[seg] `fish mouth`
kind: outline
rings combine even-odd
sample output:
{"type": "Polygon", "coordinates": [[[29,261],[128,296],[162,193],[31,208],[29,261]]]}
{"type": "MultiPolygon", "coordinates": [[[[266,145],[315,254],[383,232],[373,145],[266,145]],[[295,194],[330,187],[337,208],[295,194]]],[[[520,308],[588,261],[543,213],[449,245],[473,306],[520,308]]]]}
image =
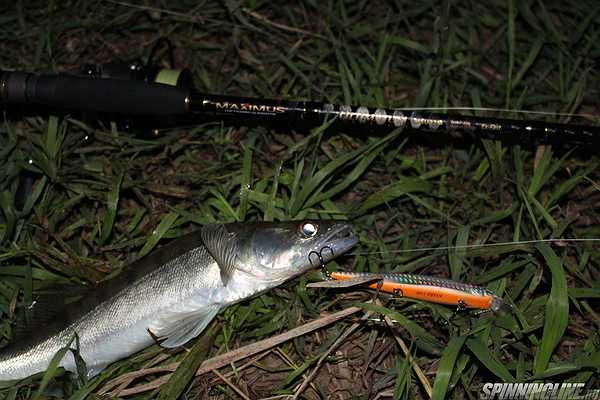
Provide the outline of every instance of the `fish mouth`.
{"type": "Polygon", "coordinates": [[[358,243],[358,239],[354,232],[352,225],[345,223],[341,224],[337,224],[331,228],[320,244],[320,248],[315,250],[320,253],[325,261],[329,261],[335,257],[344,253],[353,247],[358,243]]]}

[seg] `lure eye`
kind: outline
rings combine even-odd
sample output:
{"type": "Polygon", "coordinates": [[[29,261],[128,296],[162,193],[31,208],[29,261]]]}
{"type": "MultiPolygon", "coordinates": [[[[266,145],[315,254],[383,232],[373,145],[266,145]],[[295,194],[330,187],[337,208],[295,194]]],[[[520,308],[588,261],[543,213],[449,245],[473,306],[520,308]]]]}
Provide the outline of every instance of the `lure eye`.
{"type": "Polygon", "coordinates": [[[311,222],[303,222],[299,227],[299,231],[302,236],[306,238],[311,238],[315,236],[317,234],[318,230],[318,225],[315,224],[311,222]]]}

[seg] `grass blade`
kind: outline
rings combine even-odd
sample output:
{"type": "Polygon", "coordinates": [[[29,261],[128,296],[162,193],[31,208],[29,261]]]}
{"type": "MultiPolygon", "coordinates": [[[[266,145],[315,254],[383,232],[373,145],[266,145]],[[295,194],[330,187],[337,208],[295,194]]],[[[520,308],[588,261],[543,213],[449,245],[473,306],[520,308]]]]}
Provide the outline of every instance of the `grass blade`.
{"type": "Polygon", "coordinates": [[[465,335],[464,336],[452,337],[443,351],[436,374],[436,377],[434,382],[432,400],[442,400],[447,398],[447,393],[448,387],[455,363],[466,339],[465,335]]]}
{"type": "Polygon", "coordinates": [[[166,400],[177,399],[182,395],[186,388],[194,377],[196,371],[200,365],[206,358],[211,347],[215,331],[215,329],[211,328],[203,334],[186,355],[177,369],[171,376],[167,382],[162,386],[158,396],[158,400],[166,400]]]}
{"type": "Polygon", "coordinates": [[[146,255],[157,245],[160,240],[172,226],[175,222],[179,216],[177,212],[169,212],[160,222],[156,228],[148,239],[139,253],[139,257],[142,257],[146,255]]]}
{"type": "Polygon", "coordinates": [[[249,140],[245,145],[242,166],[242,172],[240,194],[240,203],[238,209],[238,216],[241,221],[245,220],[248,207],[248,193],[251,188],[252,174],[252,167],[253,147],[255,139],[255,136],[251,136],[249,140]]]}
{"type": "Polygon", "coordinates": [[[569,314],[569,309],[567,285],[564,269],[561,261],[550,247],[545,243],[541,243],[536,246],[538,250],[544,258],[551,272],[552,278],[552,284],[550,293],[545,307],[543,336],[535,355],[534,364],[534,371],[536,375],[541,373],[547,368],[551,357],[555,349],[562,337],[568,324],[569,314]]]}
{"type": "Polygon", "coordinates": [[[431,190],[431,184],[424,180],[417,178],[401,178],[396,182],[381,189],[371,194],[358,206],[354,212],[354,214],[361,215],[376,207],[401,197],[410,193],[421,192],[427,192],[431,190]]]}
{"type": "Polygon", "coordinates": [[[386,307],[366,303],[358,304],[358,306],[366,310],[385,315],[397,322],[409,332],[415,339],[415,344],[422,349],[432,354],[439,354],[442,347],[441,343],[432,335],[415,322],[406,317],[401,314],[386,307]]]}
{"type": "Polygon", "coordinates": [[[449,262],[449,266],[451,274],[451,279],[456,280],[456,281],[460,280],[463,272],[463,268],[464,260],[466,256],[467,252],[467,246],[469,235],[470,228],[469,225],[464,225],[459,228],[457,233],[455,242],[455,246],[448,254],[449,262]]]}
{"type": "Polygon", "coordinates": [[[36,400],[40,399],[51,380],[57,373],[59,368],[60,363],[68,352],[70,351],[70,347],[75,339],[75,335],[68,344],[64,347],[59,350],[52,358],[43,376],[38,389],[32,399],[32,400],[36,400]]]}
{"type": "Polygon", "coordinates": [[[119,195],[124,175],[121,173],[113,184],[107,196],[107,209],[104,215],[102,227],[102,233],[100,241],[101,245],[105,244],[112,232],[115,219],[117,212],[118,207],[119,195]]]}
{"type": "Polygon", "coordinates": [[[515,380],[506,367],[492,354],[487,346],[478,338],[471,338],[466,341],[466,345],[469,349],[482,363],[487,369],[505,382],[512,382],[515,380]]]}

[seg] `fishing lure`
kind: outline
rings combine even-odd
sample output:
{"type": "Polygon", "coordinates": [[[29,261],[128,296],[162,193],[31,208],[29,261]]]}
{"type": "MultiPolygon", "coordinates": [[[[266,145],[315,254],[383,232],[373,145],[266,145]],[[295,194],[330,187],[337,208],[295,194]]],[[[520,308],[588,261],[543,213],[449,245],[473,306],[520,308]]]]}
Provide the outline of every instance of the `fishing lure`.
{"type": "Polygon", "coordinates": [[[470,309],[475,309],[491,311],[497,311],[505,305],[504,300],[487,289],[479,286],[463,283],[437,277],[412,274],[388,273],[380,274],[372,273],[329,271],[326,266],[324,255],[327,250],[333,257],[333,250],[328,246],[324,246],[318,251],[312,250],[308,256],[310,263],[315,267],[320,267],[328,281],[311,284],[308,287],[347,287],[359,285],[368,285],[369,288],[393,294],[397,296],[447,305],[455,305],[459,310],[470,309]]]}
{"type": "Polygon", "coordinates": [[[368,273],[342,272],[337,271],[329,273],[330,278],[337,281],[357,281],[366,282],[369,288],[392,294],[396,296],[431,302],[441,304],[457,306],[458,309],[475,309],[497,311],[504,305],[504,300],[488,289],[478,286],[436,277],[423,275],[391,273],[384,274],[368,273]]]}

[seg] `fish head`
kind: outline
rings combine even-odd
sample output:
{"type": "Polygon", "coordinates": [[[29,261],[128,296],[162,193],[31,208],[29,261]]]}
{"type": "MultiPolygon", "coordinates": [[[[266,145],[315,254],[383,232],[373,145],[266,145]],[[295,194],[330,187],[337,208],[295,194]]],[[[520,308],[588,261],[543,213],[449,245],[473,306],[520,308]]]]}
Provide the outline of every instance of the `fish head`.
{"type": "MultiPolygon", "coordinates": [[[[255,224],[251,232],[246,232],[247,238],[241,250],[243,254],[238,268],[243,270],[266,281],[281,281],[289,279],[310,269],[320,265],[319,254],[325,263],[347,251],[359,242],[349,222],[326,220],[306,220],[299,221],[264,223],[255,224]]],[[[237,234],[245,235],[241,232],[237,234]]]]}

